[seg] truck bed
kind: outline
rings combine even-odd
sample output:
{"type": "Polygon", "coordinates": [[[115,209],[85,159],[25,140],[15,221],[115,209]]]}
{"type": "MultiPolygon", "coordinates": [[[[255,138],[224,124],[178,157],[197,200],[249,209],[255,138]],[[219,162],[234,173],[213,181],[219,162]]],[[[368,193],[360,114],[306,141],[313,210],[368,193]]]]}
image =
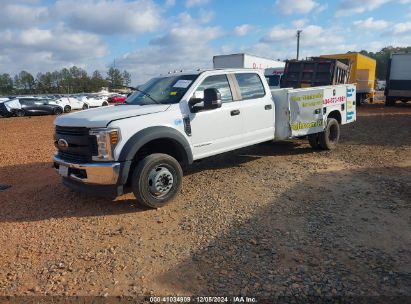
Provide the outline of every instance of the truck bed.
{"type": "Polygon", "coordinates": [[[275,140],[282,140],[322,132],[326,124],[327,118],[332,112],[340,117],[340,124],[344,124],[356,121],[356,89],[355,85],[349,84],[338,85],[296,89],[287,88],[271,90],[275,106],[275,140]]]}

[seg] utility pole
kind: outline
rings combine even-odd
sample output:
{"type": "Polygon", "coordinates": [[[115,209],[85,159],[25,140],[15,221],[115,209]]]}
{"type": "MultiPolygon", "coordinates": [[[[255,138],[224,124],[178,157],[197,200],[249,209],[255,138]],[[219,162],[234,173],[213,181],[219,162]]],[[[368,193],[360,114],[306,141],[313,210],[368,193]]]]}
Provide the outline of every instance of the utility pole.
{"type": "Polygon", "coordinates": [[[296,58],[298,61],[299,57],[299,53],[300,39],[300,35],[302,31],[303,30],[297,30],[297,54],[296,58]]]}

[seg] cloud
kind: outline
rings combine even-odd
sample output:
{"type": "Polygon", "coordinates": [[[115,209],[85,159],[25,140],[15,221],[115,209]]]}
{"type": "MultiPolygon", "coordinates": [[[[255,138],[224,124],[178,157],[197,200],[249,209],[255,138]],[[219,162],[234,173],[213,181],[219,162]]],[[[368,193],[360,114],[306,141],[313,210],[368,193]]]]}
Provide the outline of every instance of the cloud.
{"type": "Polygon", "coordinates": [[[398,23],[393,26],[392,33],[396,35],[403,34],[411,34],[411,22],[405,22],[401,23],[398,23]]]}
{"type": "MultiPolygon", "coordinates": [[[[349,50],[355,50],[355,43],[346,44],[344,36],[345,31],[336,27],[327,28],[311,24],[305,24],[302,28],[294,26],[286,27],[283,25],[274,26],[259,40],[259,49],[275,51],[276,58],[294,58],[296,50],[296,33],[297,29],[302,29],[300,44],[300,50],[301,58],[312,56],[318,56],[322,54],[341,52],[346,52],[349,50]]],[[[262,54],[262,55],[271,57],[268,54],[262,54]]]]}
{"type": "Polygon", "coordinates": [[[236,26],[234,29],[234,31],[235,35],[240,36],[244,36],[248,34],[253,27],[251,25],[247,24],[241,24],[243,25],[236,26]]]}
{"type": "Polygon", "coordinates": [[[389,24],[387,21],[383,20],[374,20],[373,16],[368,18],[363,20],[354,21],[353,24],[355,27],[361,30],[363,29],[368,30],[378,30],[382,29],[387,28],[389,24]]]}
{"type": "Polygon", "coordinates": [[[31,71],[44,71],[56,69],[73,64],[82,65],[86,62],[92,63],[108,54],[107,45],[97,36],[93,34],[70,30],[62,26],[58,26],[54,29],[48,29],[32,28],[18,32],[10,30],[0,31],[0,59],[0,65],[3,66],[2,70],[6,70],[10,73],[14,73],[24,69],[31,71]]]}
{"type": "Polygon", "coordinates": [[[316,8],[315,13],[318,14],[328,9],[328,4],[326,3],[324,4],[323,4],[319,6],[316,8]]]}
{"type": "Polygon", "coordinates": [[[319,5],[318,3],[312,0],[295,0],[291,1],[281,0],[277,0],[275,6],[275,8],[279,10],[282,14],[286,15],[297,14],[306,14],[310,12],[319,5]]]}
{"type": "Polygon", "coordinates": [[[185,5],[185,6],[189,8],[192,7],[196,6],[200,6],[208,4],[209,0],[186,0],[185,5]]]}
{"type": "Polygon", "coordinates": [[[201,10],[200,13],[199,20],[203,23],[207,23],[211,21],[214,17],[214,15],[215,15],[213,11],[203,10],[201,10]]]}
{"type": "MultiPolygon", "coordinates": [[[[336,30],[330,28],[326,29],[320,26],[316,25],[305,25],[302,29],[303,31],[301,35],[301,43],[307,46],[315,46],[323,44],[330,44],[330,40],[334,44],[341,43],[343,39],[334,31],[336,30]]],[[[260,42],[267,43],[277,43],[281,42],[283,43],[294,44],[296,40],[296,31],[301,28],[294,27],[288,28],[280,25],[272,28],[266,35],[261,38],[260,42]]]]}
{"type": "Polygon", "coordinates": [[[150,78],[169,71],[183,69],[185,70],[198,68],[211,67],[212,61],[212,57],[219,51],[211,46],[210,42],[220,37],[225,34],[220,27],[208,26],[204,26],[200,24],[187,13],[183,13],[176,19],[177,21],[171,24],[169,29],[166,33],[151,40],[148,47],[138,49],[125,55],[116,62],[120,68],[126,69],[130,71],[133,77],[133,83],[140,84],[146,81],[150,78]]]}
{"type": "Polygon", "coordinates": [[[175,5],[176,1],[174,0],[166,0],[164,5],[166,6],[164,7],[170,7],[175,5]]]}
{"type": "Polygon", "coordinates": [[[198,50],[200,46],[205,44],[212,40],[222,36],[223,33],[220,27],[214,26],[202,26],[194,19],[190,15],[186,13],[181,13],[179,17],[180,22],[170,25],[169,31],[162,35],[155,38],[150,41],[150,45],[176,46],[183,45],[191,46],[198,50]]]}
{"type": "Polygon", "coordinates": [[[74,6],[72,0],[58,0],[55,5],[54,10],[56,17],[65,20],[70,27],[74,29],[101,34],[120,34],[141,33],[150,32],[156,30],[160,24],[161,18],[160,9],[152,0],[144,0],[126,1],[124,0],[110,1],[84,0],[77,2],[74,6]]]}
{"type": "Polygon", "coordinates": [[[31,6],[19,4],[11,4],[3,3],[2,7],[0,11],[0,28],[26,28],[34,25],[48,18],[48,7],[41,7],[31,6]]]}
{"type": "Polygon", "coordinates": [[[339,7],[336,12],[336,16],[345,16],[357,13],[363,13],[368,11],[372,11],[389,2],[393,0],[360,0],[362,1],[354,0],[344,0],[340,3],[339,7]]]}

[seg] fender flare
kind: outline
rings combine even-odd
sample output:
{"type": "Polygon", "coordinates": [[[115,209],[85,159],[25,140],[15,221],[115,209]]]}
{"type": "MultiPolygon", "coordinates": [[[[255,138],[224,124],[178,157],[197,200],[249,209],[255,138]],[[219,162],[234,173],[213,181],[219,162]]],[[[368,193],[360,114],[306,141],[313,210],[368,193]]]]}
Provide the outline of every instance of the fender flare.
{"type": "Polygon", "coordinates": [[[169,127],[159,126],[154,127],[150,127],[142,130],[136,133],[131,137],[128,140],[121,150],[118,160],[121,164],[119,176],[119,184],[124,185],[127,181],[133,159],[136,154],[140,148],[149,142],[158,139],[171,139],[175,141],[182,149],[183,153],[184,163],[189,164],[193,164],[193,157],[190,145],[188,141],[181,133],[174,129],[169,127]]]}

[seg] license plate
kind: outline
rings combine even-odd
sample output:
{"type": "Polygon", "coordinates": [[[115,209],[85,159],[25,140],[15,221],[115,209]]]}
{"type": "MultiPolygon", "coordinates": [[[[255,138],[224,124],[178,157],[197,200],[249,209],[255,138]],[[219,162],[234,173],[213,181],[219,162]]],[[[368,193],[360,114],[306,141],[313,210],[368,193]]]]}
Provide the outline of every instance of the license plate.
{"type": "Polygon", "coordinates": [[[61,176],[66,177],[68,176],[68,167],[61,165],[60,164],[59,169],[58,171],[61,176]]]}

